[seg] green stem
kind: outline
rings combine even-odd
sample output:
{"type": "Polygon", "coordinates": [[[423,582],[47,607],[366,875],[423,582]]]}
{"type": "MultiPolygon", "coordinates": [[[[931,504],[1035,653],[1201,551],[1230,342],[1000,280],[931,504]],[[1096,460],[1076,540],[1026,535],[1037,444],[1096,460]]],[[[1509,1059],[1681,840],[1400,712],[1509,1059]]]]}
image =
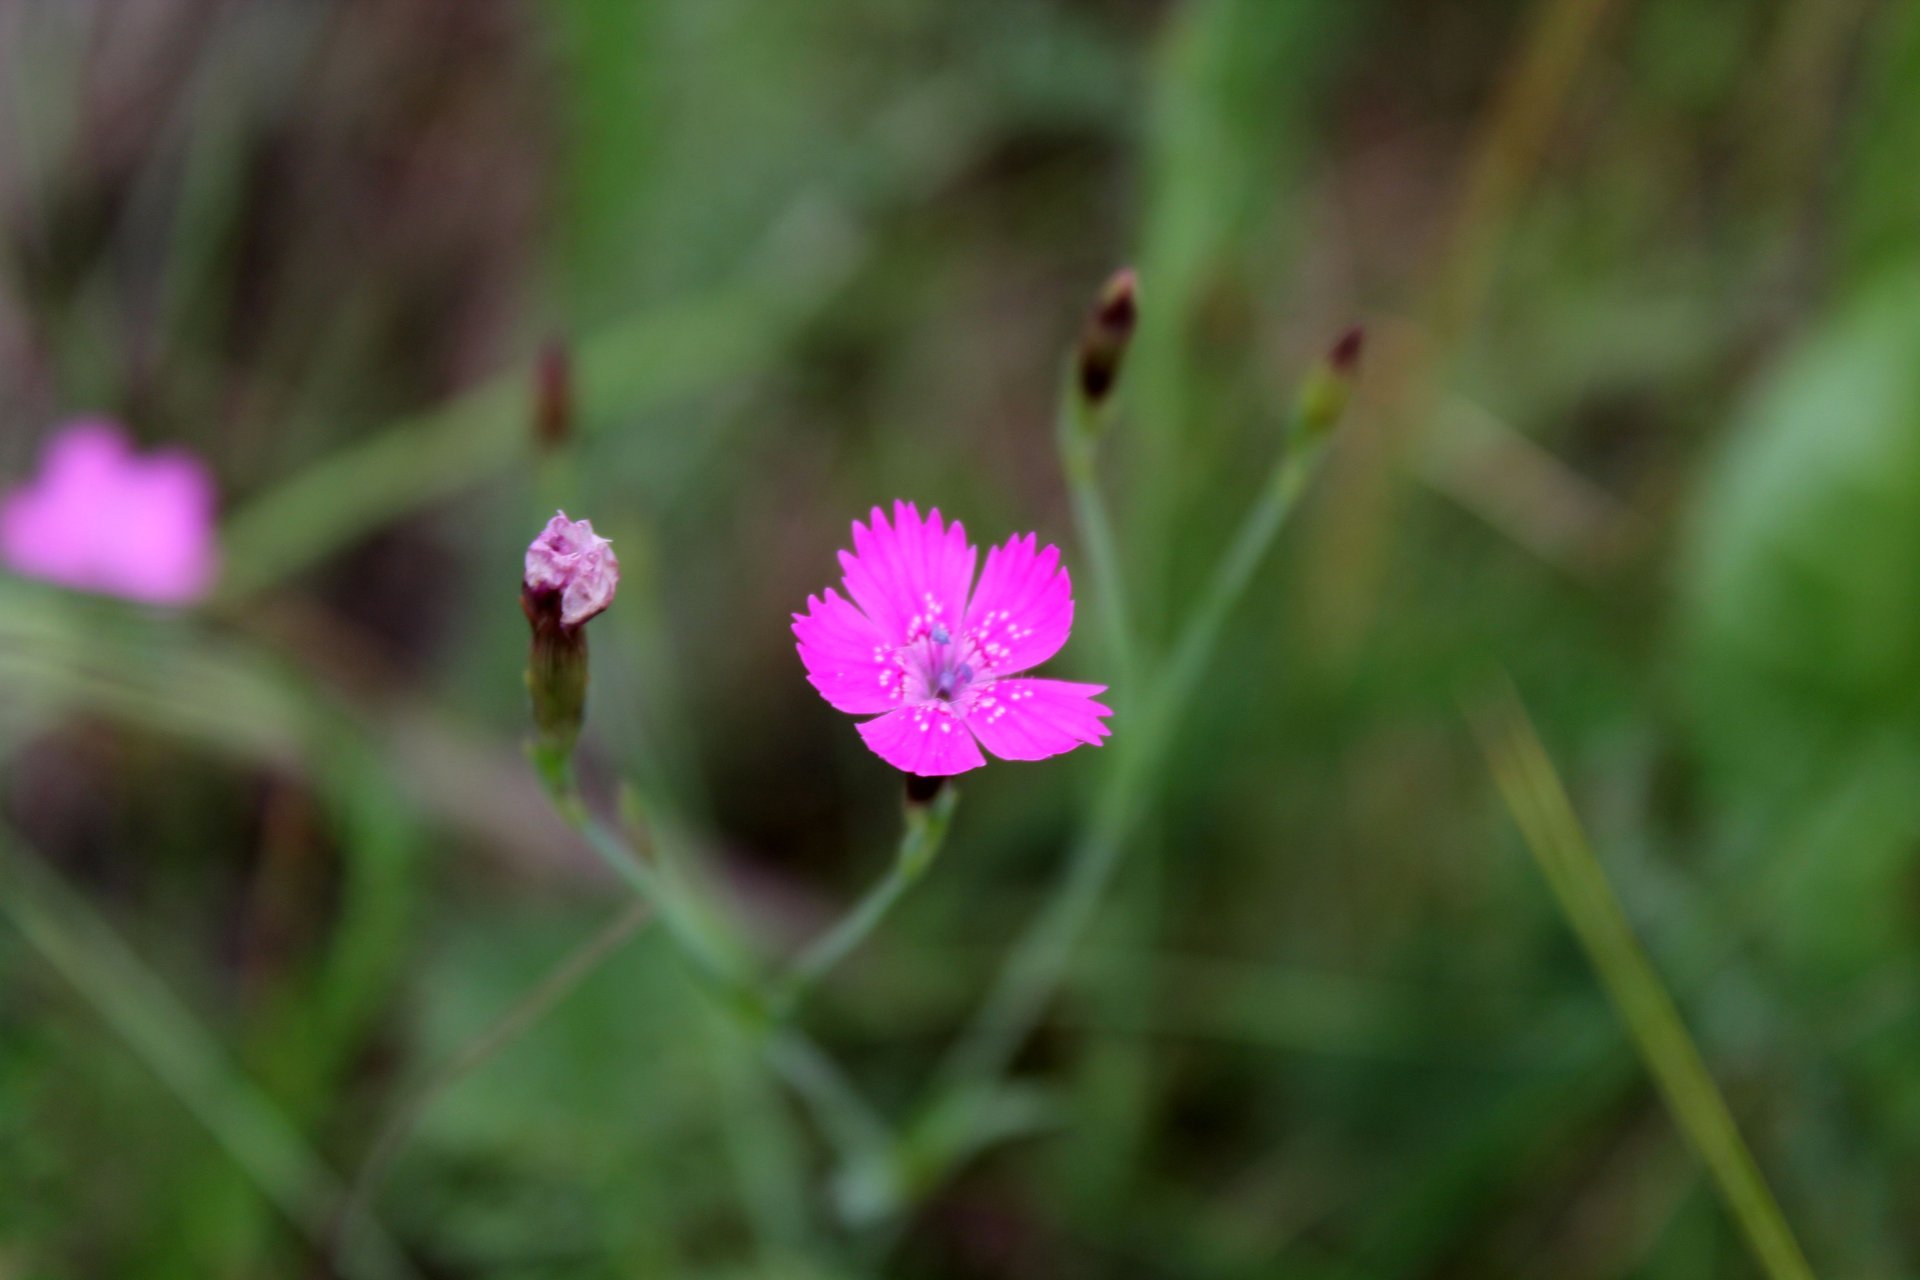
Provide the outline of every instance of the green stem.
{"type": "MultiPolygon", "coordinates": [[[[753,984],[742,975],[742,966],[696,911],[686,895],[677,891],[664,874],[636,851],[625,838],[595,817],[580,793],[567,751],[536,742],[528,753],[560,816],[580,835],[601,861],[655,911],[680,951],[721,997],[744,1010],[763,1010],[766,1004],[753,984]]],[[[662,836],[659,824],[653,824],[656,841],[662,836]]]]}
{"type": "Polygon", "coordinates": [[[1019,1049],[1039,1021],[1063,977],[1074,946],[1088,924],[1119,863],[1128,829],[1146,798],[1139,785],[1146,758],[1143,749],[1118,748],[1124,753],[1097,796],[1089,823],[1071,850],[1063,877],[1045,907],[1020,938],[989,995],[965,1033],[940,1069],[937,1093],[952,1094],[974,1091],[985,1081],[1005,1073],[1019,1049]]]}
{"type": "Polygon", "coordinates": [[[1227,617],[1245,591],[1315,469],[1324,446],[1316,439],[1286,451],[1210,579],[1195,614],[1181,633],[1166,668],[1150,685],[1134,723],[1113,749],[1119,755],[1097,796],[1082,835],[1073,847],[1060,882],[1040,916],[1029,926],[1003,969],[999,981],[941,1070],[940,1083],[947,1089],[968,1088],[1005,1073],[1059,987],[1079,938],[1084,934],[1121,861],[1133,823],[1155,798],[1162,764],[1188,702],[1214,650],[1227,617]]]}
{"type": "MultiPolygon", "coordinates": [[[[688,899],[614,831],[592,816],[574,783],[570,766],[543,761],[537,747],[533,754],[561,816],[584,837],[595,853],[653,909],[678,949],[693,966],[716,1002],[760,1048],[765,1059],[805,1104],[845,1167],[866,1167],[893,1147],[894,1138],[885,1121],[868,1105],[830,1057],[796,1028],[773,1026],[770,996],[696,911],[688,899]]],[[[667,839],[667,828],[655,820],[655,841],[667,839]]]]}
{"type": "Polygon", "coordinates": [[[1513,817],[1680,1129],[1707,1167],[1764,1273],[1773,1280],[1812,1280],[1813,1273],[1666,988],[1638,940],[1590,844],[1558,776],[1516,696],[1510,691],[1475,719],[1494,778],[1513,817]]]}
{"type": "Polygon", "coordinates": [[[892,867],[834,927],[806,948],[793,965],[775,1005],[783,1013],[790,1012],[805,994],[863,942],[911,886],[922,878],[944,842],[958,799],[958,788],[948,783],[929,804],[907,804],[905,826],[892,867]]]}
{"type": "Polygon", "coordinates": [[[619,835],[580,807],[578,817],[569,819],[594,852],[645,901],[652,906],[680,950],[717,992],[749,1009],[763,1003],[743,976],[727,948],[707,928],[684,897],[667,889],[664,878],[619,835]]]}
{"type": "Polygon", "coordinates": [[[1171,731],[1212,655],[1227,618],[1245,592],[1317,468],[1326,443],[1323,438],[1309,437],[1296,429],[1293,440],[1241,524],[1230,547],[1214,571],[1159,680],[1157,693],[1162,723],[1149,723],[1147,729],[1163,733],[1171,731]]]}
{"type": "Polygon", "coordinates": [[[1130,611],[1118,553],[1118,544],[1096,470],[1096,449],[1099,425],[1094,408],[1086,403],[1074,379],[1069,376],[1063,389],[1056,427],[1057,446],[1079,540],[1091,564],[1106,646],[1115,663],[1113,684],[1122,699],[1133,699],[1138,670],[1130,611]]]}

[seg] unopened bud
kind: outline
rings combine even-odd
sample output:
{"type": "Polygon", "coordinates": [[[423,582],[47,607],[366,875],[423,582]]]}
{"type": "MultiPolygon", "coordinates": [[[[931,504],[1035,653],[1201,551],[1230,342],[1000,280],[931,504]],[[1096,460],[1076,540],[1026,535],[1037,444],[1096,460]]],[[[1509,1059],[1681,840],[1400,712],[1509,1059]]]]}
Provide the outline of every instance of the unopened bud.
{"type": "Polygon", "coordinates": [[[1331,348],[1326,358],[1309,373],[1297,396],[1295,412],[1296,429],[1307,438],[1319,438],[1332,431],[1344,415],[1349,402],[1364,346],[1364,329],[1356,324],[1347,330],[1331,348]]]}
{"type": "Polygon", "coordinates": [[[618,585],[619,565],[608,540],[595,534],[589,521],[572,521],[559,511],[526,550],[521,603],[532,633],[526,680],[541,751],[550,765],[564,762],[570,755],[583,722],[588,670],[585,624],[611,604],[618,585]]]}
{"type": "Polygon", "coordinates": [[[609,541],[595,533],[589,520],[572,521],[560,510],[528,547],[524,563],[524,587],[554,610],[560,625],[575,629],[606,609],[613,599],[619,582],[619,564],[609,541]]]}
{"type": "Polygon", "coordinates": [[[1336,373],[1350,377],[1357,371],[1363,350],[1365,333],[1363,326],[1357,324],[1350,327],[1337,341],[1329,353],[1328,364],[1336,373]]]}
{"type": "Polygon", "coordinates": [[[1090,407],[1098,407],[1108,399],[1117,384],[1127,350],[1137,324],[1137,275],[1130,267],[1117,272],[1107,281],[1084,327],[1076,355],[1075,376],[1080,395],[1090,407]]]}
{"type": "Polygon", "coordinates": [[[571,358],[566,346],[557,339],[543,345],[537,358],[535,372],[533,423],[536,445],[545,452],[563,447],[571,438],[574,412],[571,358]]]}

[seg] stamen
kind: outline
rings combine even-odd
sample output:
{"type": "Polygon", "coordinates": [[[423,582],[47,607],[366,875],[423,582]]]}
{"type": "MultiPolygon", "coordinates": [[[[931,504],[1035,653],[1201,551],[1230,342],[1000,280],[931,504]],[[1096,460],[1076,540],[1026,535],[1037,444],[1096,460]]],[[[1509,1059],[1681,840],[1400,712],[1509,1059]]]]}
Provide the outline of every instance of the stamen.
{"type": "Polygon", "coordinates": [[[930,633],[931,637],[935,642],[943,645],[951,642],[951,634],[943,623],[936,622],[933,626],[930,633]]]}

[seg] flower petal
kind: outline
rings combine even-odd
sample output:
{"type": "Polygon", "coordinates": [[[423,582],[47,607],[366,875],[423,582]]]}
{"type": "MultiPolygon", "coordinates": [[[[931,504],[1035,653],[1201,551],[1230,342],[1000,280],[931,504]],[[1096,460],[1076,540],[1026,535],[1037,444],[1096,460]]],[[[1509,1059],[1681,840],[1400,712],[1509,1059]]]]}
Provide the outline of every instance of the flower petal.
{"type": "Polygon", "coordinates": [[[847,600],[828,588],[822,597],[809,596],[807,613],[793,615],[792,627],[800,657],[812,684],[835,709],[852,714],[872,714],[891,710],[898,704],[901,675],[877,626],[847,600]]]}
{"type": "Polygon", "coordinates": [[[1037,760],[1066,752],[1080,745],[1097,745],[1110,733],[1103,720],[1112,711],[1093,697],[1105,691],[1105,686],[1046,679],[998,680],[977,697],[966,722],[985,749],[1006,760],[1037,760]]]}
{"type": "Polygon", "coordinates": [[[892,523],[877,506],[870,514],[870,525],[853,524],[854,552],[840,552],[846,590],[864,613],[877,624],[890,645],[907,644],[917,624],[925,626],[937,621],[956,628],[962,618],[977,554],[958,521],[946,526],[936,508],[923,520],[914,504],[896,501],[892,523]]]}
{"type": "Polygon", "coordinates": [[[954,775],[985,765],[985,759],[967,724],[942,706],[925,705],[901,707],[856,727],[867,745],[886,762],[903,771],[929,777],[954,775]]]}
{"type": "Polygon", "coordinates": [[[177,450],[139,456],[120,427],[103,419],[82,419],[61,426],[45,447],[39,478],[9,495],[0,509],[0,558],[16,571],[76,588],[161,604],[189,604],[211,587],[217,560],[213,531],[214,497],[212,478],[200,460],[177,450]]]}
{"type": "Polygon", "coordinates": [[[1060,565],[1060,551],[1053,544],[1039,550],[1034,534],[1012,536],[1004,545],[991,547],[967,612],[965,625],[991,659],[993,672],[1004,675],[1024,671],[1054,656],[1066,642],[1072,626],[1074,606],[1069,575],[1060,565]]]}
{"type": "Polygon", "coordinates": [[[163,604],[186,604],[204,596],[212,585],[218,563],[213,534],[214,496],[211,478],[198,460],[176,452],[162,452],[126,469],[119,491],[114,555],[101,557],[99,569],[101,586],[125,597],[163,604]]]}

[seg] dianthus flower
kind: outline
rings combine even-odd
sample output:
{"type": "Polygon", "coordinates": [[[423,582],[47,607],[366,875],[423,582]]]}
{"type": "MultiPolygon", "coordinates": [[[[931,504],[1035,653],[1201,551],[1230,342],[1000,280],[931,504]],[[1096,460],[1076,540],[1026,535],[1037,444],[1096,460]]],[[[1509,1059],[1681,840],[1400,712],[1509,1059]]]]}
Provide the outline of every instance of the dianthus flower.
{"type": "Polygon", "coordinates": [[[896,501],[891,524],[879,508],[852,526],[853,552],[839,552],[847,598],[830,589],[808,599],[806,613],[793,615],[793,633],[810,682],[835,709],[875,717],[856,726],[867,746],[888,763],[911,774],[939,778],[984,765],[983,749],[1007,760],[1038,760],[1103,740],[1110,709],[1094,699],[1106,686],[1019,676],[1056,654],[1068,638],[1074,613],[1071,584],[1055,546],[1038,547],[1034,534],[1018,535],[990,549],[977,584],[973,580],[977,554],[960,523],[944,524],[937,508],[923,520],[914,504],[896,501]]]}
{"type": "Polygon", "coordinates": [[[185,605],[202,598],[212,585],[217,566],[213,482],[202,461],[178,449],[138,455],[119,426],[104,420],[78,420],[59,428],[44,449],[39,476],[9,493],[0,505],[0,557],[14,572],[75,588],[154,604],[185,605]]]}

